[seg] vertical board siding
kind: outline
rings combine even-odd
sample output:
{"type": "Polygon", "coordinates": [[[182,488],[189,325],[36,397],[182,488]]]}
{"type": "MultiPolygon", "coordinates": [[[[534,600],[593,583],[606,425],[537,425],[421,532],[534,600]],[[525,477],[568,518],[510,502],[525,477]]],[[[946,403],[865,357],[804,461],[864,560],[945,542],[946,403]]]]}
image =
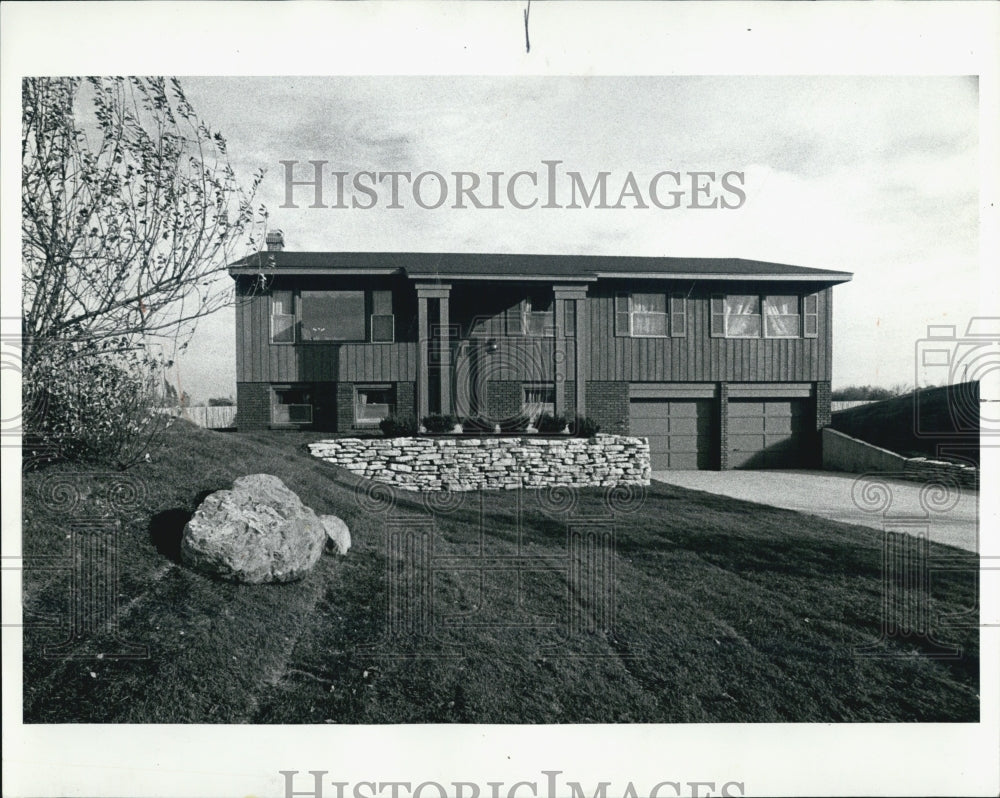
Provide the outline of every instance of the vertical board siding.
{"type": "Polygon", "coordinates": [[[270,343],[268,296],[264,295],[240,297],[236,310],[237,340],[237,382],[325,382],[340,381],[365,382],[416,381],[416,342],[405,341],[388,344],[352,343],[338,344],[320,344],[314,343],[287,345],[270,343]]]}
{"type": "MultiPolygon", "coordinates": [[[[819,291],[817,337],[792,339],[735,339],[713,338],[709,335],[710,318],[709,291],[687,298],[687,335],[682,338],[634,338],[614,335],[614,288],[596,285],[584,302],[577,328],[590,381],[827,381],[831,380],[832,340],[832,288],[819,291]]],[[[364,343],[275,345],[269,341],[269,296],[253,295],[237,283],[235,320],[237,382],[387,382],[416,380],[416,344],[413,340],[380,345],[364,343]]],[[[501,352],[496,363],[489,364],[497,379],[516,380],[552,379],[554,339],[508,336],[503,310],[469,320],[468,337],[497,339],[501,352]]],[[[565,340],[567,364],[575,362],[575,339],[565,340]]]]}
{"type": "Polygon", "coordinates": [[[633,338],[614,335],[614,289],[593,287],[585,305],[588,316],[591,379],[609,381],[763,381],[788,382],[829,380],[832,350],[830,338],[831,328],[830,288],[819,292],[819,325],[817,338],[776,339],[735,339],[713,338],[709,335],[710,313],[708,293],[689,297],[687,301],[688,324],[687,335],[682,338],[633,338]]]}

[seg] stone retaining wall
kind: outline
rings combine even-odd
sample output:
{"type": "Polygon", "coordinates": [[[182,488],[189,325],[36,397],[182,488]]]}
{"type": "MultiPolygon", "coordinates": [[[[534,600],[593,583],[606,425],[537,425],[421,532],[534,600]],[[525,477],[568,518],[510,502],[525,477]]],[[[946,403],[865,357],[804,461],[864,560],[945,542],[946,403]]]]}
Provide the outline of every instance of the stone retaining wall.
{"type": "Polygon", "coordinates": [[[979,489],[979,472],[975,466],[934,460],[923,457],[909,458],[859,440],[827,427],[822,430],[822,459],[824,468],[854,473],[877,472],[891,473],[894,477],[923,482],[938,480],[973,489],[979,489]]]}
{"type": "Polygon", "coordinates": [[[979,489],[979,470],[974,466],[942,461],[937,461],[922,457],[907,458],[904,467],[905,478],[923,482],[935,481],[937,479],[957,484],[963,488],[979,489]]]}
{"type": "Polygon", "coordinates": [[[487,489],[533,488],[551,486],[612,486],[624,484],[648,485],[651,471],[648,442],[641,438],[600,434],[592,438],[544,438],[540,437],[500,438],[420,438],[368,439],[346,438],[321,441],[309,445],[313,455],[358,475],[415,491],[465,491],[487,489]]]}

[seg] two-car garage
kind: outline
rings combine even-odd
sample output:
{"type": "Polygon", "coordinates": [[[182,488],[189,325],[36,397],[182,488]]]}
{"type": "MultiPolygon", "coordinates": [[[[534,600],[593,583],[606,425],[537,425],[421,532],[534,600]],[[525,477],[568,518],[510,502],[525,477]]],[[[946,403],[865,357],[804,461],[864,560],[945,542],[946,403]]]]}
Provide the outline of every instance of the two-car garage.
{"type": "Polygon", "coordinates": [[[809,461],[815,410],[811,385],[730,384],[724,409],[717,384],[679,385],[632,384],[630,392],[630,434],[648,439],[653,470],[718,469],[725,456],[726,468],[803,468],[809,461]],[[724,424],[727,435],[720,434],[724,424]]]}

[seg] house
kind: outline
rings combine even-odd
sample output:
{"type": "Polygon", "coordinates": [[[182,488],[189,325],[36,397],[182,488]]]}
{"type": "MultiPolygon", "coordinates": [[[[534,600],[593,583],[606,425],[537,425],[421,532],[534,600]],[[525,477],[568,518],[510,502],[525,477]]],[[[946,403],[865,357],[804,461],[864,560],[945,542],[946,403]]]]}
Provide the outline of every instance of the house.
{"type": "Polygon", "coordinates": [[[850,273],[739,259],[599,256],[285,251],[281,232],[267,235],[267,248],[228,267],[236,285],[237,425],[243,430],[281,427],[349,431],[372,429],[388,413],[446,413],[498,423],[543,411],[592,417],[604,431],[648,437],[655,469],[713,469],[808,466],[819,463],[819,430],[829,423],[832,346],[832,286],[852,279],[850,273]]]}

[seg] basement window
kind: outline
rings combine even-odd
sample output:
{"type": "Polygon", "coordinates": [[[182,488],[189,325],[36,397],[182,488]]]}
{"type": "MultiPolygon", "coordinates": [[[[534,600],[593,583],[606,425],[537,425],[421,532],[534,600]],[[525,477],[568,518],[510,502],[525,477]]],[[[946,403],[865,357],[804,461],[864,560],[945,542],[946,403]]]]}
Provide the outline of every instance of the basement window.
{"type": "Polygon", "coordinates": [[[554,384],[530,384],[524,386],[524,398],[522,408],[523,416],[529,419],[533,425],[543,413],[555,414],[555,395],[554,384]]]}
{"type": "Polygon", "coordinates": [[[305,388],[277,387],[272,389],[272,424],[279,425],[304,425],[311,424],[313,420],[313,399],[312,392],[305,388]]]}
{"type": "Polygon", "coordinates": [[[374,426],[394,412],[395,404],[394,390],[391,385],[384,384],[382,385],[365,385],[356,387],[355,416],[355,425],[360,426],[374,426]]]}

